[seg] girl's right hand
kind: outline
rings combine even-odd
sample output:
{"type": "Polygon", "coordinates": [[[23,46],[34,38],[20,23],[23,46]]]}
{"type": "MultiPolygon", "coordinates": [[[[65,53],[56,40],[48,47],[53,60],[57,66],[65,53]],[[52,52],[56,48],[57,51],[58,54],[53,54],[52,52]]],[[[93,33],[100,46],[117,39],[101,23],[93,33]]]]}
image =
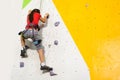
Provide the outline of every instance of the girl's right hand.
{"type": "Polygon", "coordinates": [[[46,13],[45,16],[47,18],[49,18],[49,13],[46,13]]]}

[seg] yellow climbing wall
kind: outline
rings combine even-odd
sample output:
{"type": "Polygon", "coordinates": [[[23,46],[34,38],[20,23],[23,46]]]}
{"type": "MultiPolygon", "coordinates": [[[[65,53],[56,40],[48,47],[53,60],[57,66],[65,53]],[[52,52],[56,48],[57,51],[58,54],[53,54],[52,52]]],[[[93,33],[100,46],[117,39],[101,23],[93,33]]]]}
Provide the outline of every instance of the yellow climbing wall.
{"type": "Polygon", "coordinates": [[[120,80],[120,0],[72,0],[74,1],[68,0],[53,0],[55,4],[69,31],[79,49],[89,68],[90,72],[91,80],[120,80]]]}

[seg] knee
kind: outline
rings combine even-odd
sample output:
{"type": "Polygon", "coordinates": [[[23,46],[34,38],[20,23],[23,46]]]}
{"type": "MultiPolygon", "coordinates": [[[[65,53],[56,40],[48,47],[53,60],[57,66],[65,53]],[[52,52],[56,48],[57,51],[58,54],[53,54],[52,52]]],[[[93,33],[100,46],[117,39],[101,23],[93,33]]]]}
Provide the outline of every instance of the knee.
{"type": "Polygon", "coordinates": [[[40,44],[36,46],[36,48],[39,52],[39,50],[43,50],[44,51],[43,49],[45,48],[40,44]]]}

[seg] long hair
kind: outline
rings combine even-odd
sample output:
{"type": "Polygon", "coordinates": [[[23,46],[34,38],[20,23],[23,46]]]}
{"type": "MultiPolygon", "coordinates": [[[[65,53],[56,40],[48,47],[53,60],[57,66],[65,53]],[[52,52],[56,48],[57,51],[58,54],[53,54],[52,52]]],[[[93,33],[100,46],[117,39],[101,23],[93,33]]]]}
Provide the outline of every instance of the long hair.
{"type": "Polygon", "coordinates": [[[33,20],[34,11],[35,12],[40,13],[40,10],[38,9],[33,9],[29,15],[28,14],[29,18],[29,21],[32,22],[33,20]]]}

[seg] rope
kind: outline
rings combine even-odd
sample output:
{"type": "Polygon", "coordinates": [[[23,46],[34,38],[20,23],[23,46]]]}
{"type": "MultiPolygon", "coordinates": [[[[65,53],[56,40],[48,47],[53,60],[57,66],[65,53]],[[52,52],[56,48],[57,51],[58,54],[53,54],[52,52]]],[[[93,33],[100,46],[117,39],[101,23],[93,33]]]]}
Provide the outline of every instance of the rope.
{"type": "Polygon", "coordinates": [[[40,0],[40,12],[42,8],[42,0],[40,0]]]}
{"type": "MultiPolygon", "coordinates": [[[[43,0],[40,0],[40,12],[42,12],[42,8],[43,0]]],[[[48,58],[49,54],[48,52],[46,56],[45,54],[45,50],[44,52],[45,58],[45,63],[48,58]]]]}

